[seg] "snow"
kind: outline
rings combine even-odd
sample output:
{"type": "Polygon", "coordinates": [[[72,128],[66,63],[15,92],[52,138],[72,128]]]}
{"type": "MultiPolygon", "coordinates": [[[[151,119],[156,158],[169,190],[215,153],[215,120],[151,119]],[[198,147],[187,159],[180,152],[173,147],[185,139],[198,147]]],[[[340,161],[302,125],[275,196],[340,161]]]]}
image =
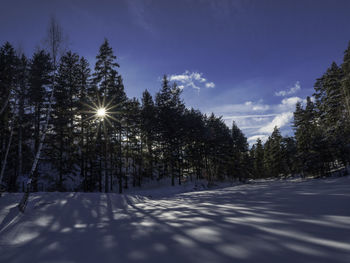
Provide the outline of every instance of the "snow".
{"type": "Polygon", "coordinates": [[[248,184],[211,190],[176,194],[163,190],[153,190],[152,198],[148,198],[151,190],[132,194],[68,193],[37,193],[31,195],[26,212],[22,214],[18,213],[16,206],[22,194],[5,194],[0,199],[0,262],[22,263],[33,262],[63,263],[80,262],[238,262],[316,262],[350,262],[350,177],[312,180],[261,180],[248,184]]]}

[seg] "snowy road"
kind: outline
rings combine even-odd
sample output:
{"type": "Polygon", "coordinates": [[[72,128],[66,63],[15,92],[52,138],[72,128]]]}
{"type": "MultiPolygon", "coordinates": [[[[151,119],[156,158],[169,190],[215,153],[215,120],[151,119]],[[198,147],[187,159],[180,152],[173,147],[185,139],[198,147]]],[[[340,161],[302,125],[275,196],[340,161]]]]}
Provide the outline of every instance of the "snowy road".
{"type": "Polygon", "coordinates": [[[8,194],[0,198],[0,262],[22,263],[95,262],[99,263],[108,262],[209,262],[213,263],[228,262],[306,262],[310,263],[331,262],[350,262],[350,177],[337,178],[339,179],[313,180],[302,182],[290,182],[286,181],[262,182],[210,191],[195,192],[155,199],[141,198],[129,195],[87,193],[41,193],[32,195],[25,214],[18,214],[15,206],[21,194],[8,194]]]}

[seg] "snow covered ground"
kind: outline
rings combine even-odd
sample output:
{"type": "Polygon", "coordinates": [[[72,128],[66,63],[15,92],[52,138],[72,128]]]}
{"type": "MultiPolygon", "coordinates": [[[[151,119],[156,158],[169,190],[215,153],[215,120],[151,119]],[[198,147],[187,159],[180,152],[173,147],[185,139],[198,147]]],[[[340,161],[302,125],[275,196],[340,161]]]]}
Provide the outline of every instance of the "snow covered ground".
{"type": "Polygon", "coordinates": [[[39,193],[31,195],[25,214],[18,214],[16,205],[22,194],[6,194],[0,198],[0,262],[23,263],[98,262],[209,262],[213,263],[228,262],[306,262],[310,263],[331,262],[350,262],[350,177],[344,177],[320,180],[294,181],[264,181],[207,191],[191,192],[179,194],[154,195],[149,199],[149,191],[145,196],[90,193],[39,193]]]}

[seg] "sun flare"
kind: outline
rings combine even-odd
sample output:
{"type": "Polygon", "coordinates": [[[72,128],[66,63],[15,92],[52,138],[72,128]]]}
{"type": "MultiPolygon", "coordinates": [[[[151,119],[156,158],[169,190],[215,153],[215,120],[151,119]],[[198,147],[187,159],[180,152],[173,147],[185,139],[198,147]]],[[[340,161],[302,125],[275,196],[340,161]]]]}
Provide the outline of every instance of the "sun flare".
{"type": "Polygon", "coordinates": [[[105,108],[99,108],[97,111],[97,116],[101,118],[104,118],[106,114],[106,112],[105,108]]]}

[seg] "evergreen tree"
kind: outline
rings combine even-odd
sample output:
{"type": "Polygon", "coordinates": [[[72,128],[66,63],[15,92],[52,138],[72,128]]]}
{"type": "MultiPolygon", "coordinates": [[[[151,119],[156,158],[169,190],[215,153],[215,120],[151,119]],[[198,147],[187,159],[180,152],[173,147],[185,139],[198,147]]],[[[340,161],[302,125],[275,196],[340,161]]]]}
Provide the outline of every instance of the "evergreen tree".
{"type": "Polygon", "coordinates": [[[88,106],[90,102],[89,100],[90,76],[90,70],[88,61],[82,56],[79,61],[77,72],[78,99],[78,108],[79,110],[77,115],[79,120],[77,124],[78,128],[77,132],[79,133],[78,138],[79,143],[78,160],[79,158],[80,175],[83,179],[83,185],[78,187],[86,191],[91,190],[91,172],[88,178],[88,165],[89,167],[88,156],[92,155],[91,151],[89,151],[89,137],[88,135],[92,133],[89,128],[88,111],[90,110],[88,106]]]}
{"type": "Polygon", "coordinates": [[[284,173],[282,160],[282,137],[278,128],[274,126],[274,129],[271,135],[265,144],[264,151],[264,164],[266,168],[266,172],[268,176],[276,177],[284,173]]]}
{"type": "MultiPolygon", "coordinates": [[[[45,120],[42,116],[46,116],[47,111],[48,97],[48,91],[52,82],[52,75],[53,67],[50,55],[43,50],[40,50],[34,54],[30,64],[28,97],[29,99],[29,104],[31,108],[31,121],[33,125],[32,129],[33,135],[32,137],[34,141],[34,148],[32,149],[34,154],[38,152],[42,133],[44,133],[45,126],[44,124],[45,120]]],[[[37,177],[38,179],[37,167],[35,167],[33,178],[33,182],[32,184],[35,192],[37,189],[37,177]]]]}
{"type": "Polygon", "coordinates": [[[335,62],[331,66],[323,76],[316,81],[315,88],[315,94],[317,110],[318,126],[322,126],[322,130],[329,147],[329,153],[333,155],[333,160],[337,160],[346,162],[346,157],[344,156],[346,144],[348,144],[343,140],[348,137],[346,135],[345,123],[348,121],[345,113],[346,109],[346,104],[343,98],[345,98],[341,84],[341,80],[343,77],[343,70],[337,66],[335,62]]]}
{"type": "MultiPolygon", "coordinates": [[[[113,52],[112,48],[110,47],[107,39],[105,39],[99,50],[99,52],[96,58],[95,71],[93,74],[93,84],[95,88],[95,93],[94,97],[99,101],[95,104],[99,107],[106,108],[107,111],[111,110],[110,106],[116,107],[121,105],[126,99],[121,77],[118,74],[117,69],[120,65],[115,61],[116,57],[113,52]]],[[[99,161],[100,165],[99,176],[99,190],[102,191],[102,162],[103,156],[102,149],[104,146],[104,164],[103,175],[105,179],[105,191],[108,191],[107,156],[106,152],[107,150],[107,140],[110,141],[111,135],[110,136],[111,129],[109,129],[107,125],[104,125],[104,136],[105,142],[103,147],[101,144],[101,128],[99,124],[100,144],[98,147],[100,151],[99,161]]],[[[119,124],[120,134],[121,136],[121,124],[119,124]]],[[[118,159],[122,159],[120,155],[118,159]]],[[[110,120],[106,119],[107,123],[110,120]]]]}
{"type": "Polygon", "coordinates": [[[345,105],[345,109],[343,117],[344,121],[343,134],[343,138],[341,150],[341,154],[342,158],[341,158],[344,164],[349,164],[350,160],[350,43],[349,41],[348,47],[344,53],[344,55],[343,62],[341,66],[343,74],[343,77],[341,81],[342,93],[342,97],[345,105]]]}
{"type": "Polygon", "coordinates": [[[146,89],[142,95],[141,119],[141,129],[142,135],[141,139],[146,146],[147,152],[142,158],[146,161],[145,166],[148,168],[145,168],[146,172],[146,176],[153,179],[154,167],[154,153],[153,149],[155,145],[156,141],[156,124],[157,126],[156,119],[156,110],[153,99],[150,93],[146,89]]]}
{"type": "MultiPolygon", "coordinates": [[[[164,164],[163,169],[163,175],[168,175],[168,169],[170,169],[172,181],[172,185],[175,185],[175,177],[177,161],[181,152],[181,138],[182,134],[181,123],[181,118],[185,109],[185,107],[180,97],[181,91],[176,85],[170,87],[169,81],[165,75],[163,78],[162,88],[156,96],[157,119],[158,125],[158,129],[157,133],[159,137],[158,139],[160,143],[163,154],[163,160],[164,164]]],[[[180,174],[178,173],[180,182],[180,174]]]]}
{"type": "Polygon", "coordinates": [[[196,179],[202,179],[203,177],[204,162],[205,138],[206,137],[205,118],[201,112],[192,108],[191,110],[186,110],[184,116],[184,125],[186,133],[184,138],[185,150],[185,162],[187,165],[188,174],[192,181],[192,175],[194,175],[196,179]]]}
{"type": "MultiPolygon", "coordinates": [[[[15,93],[17,72],[18,59],[13,48],[10,43],[6,42],[0,49],[0,159],[0,185],[2,184],[5,171],[6,168],[8,168],[8,159],[13,136],[14,128],[14,117],[15,101],[16,99],[12,97],[15,93]]],[[[7,176],[6,180],[8,185],[13,177],[7,176]]]]}
{"type": "Polygon", "coordinates": [[[23,53],[18,62],[17,73],[17,86],[16,90],[17,112],[16,120],[17,132],[17,153],[16,158],[12,158],[16,161],[16,170],[15,174],[10,182],[9,189],[13,191],[18,190],[17,185],[17,178],[21,178],[25,172],[25,171],[29,169],[29,163],[27,158],[22,157],[30,155],[30,149],[25,142],[30,140],[29,134],[24,131],[30,130],[30,124],[28,120],[28,115],[25,110],[28,104],[28,94],[29,62],[23,53]]]}
{"type": "Polygon", "coordinates": [[[246,165],[247,157],[246,155],[248,151],[248,144],[247,139],[242,132],[238,127],[234,121],[233,120],[231,132],[232,140],[232,165],[231,169],[234,174],[238,175],[239,178],[249,176],[248,171],[248,166],[246,165]]]}
{"type": "Polygon", "coordinates": [[[251,156],[253,157],[253,173],[256,178],[264,178],[265,176],[264,156],[264,148],[262,142],[260,138],[258,138],[256,144],[253,145],[251,152],[252,152],[251,156]]]}
{"type": "Polygon", "coordinates": [[[74,141],[77,135],[78,115],[80,86],[79,73],[79,56],[76,54],[69,51],[63,56],[61,58],[56,79],[57,83],[54,95],[55,102],[53,108],[53,113],[54,117],[53,121],[54,129],[54,137],[51,141],[53,158],[54,163],[59,173],[59,177],[57,181],[57,188],[62,191],[64,188],[63,182],[69,178],[66,177],[77,175],[76,167],[79,167],[78,158],[78,150],[74,141]]]}
{"type": "Polygon", "coordinates": [[[115,78],[118,74],[116,69],[119,68],[119,65],[116,61],[115,63],[116,57],[113,52],[113,49],[109,46],[109,42],[106,38],[101,46],[100,45],[99,53],[96,57],[95,71],[93,74],[93,83],[97,86],[100,91],[100,95],[108,94],[110,88],[114,87],[115,82],[115,78]]]}

